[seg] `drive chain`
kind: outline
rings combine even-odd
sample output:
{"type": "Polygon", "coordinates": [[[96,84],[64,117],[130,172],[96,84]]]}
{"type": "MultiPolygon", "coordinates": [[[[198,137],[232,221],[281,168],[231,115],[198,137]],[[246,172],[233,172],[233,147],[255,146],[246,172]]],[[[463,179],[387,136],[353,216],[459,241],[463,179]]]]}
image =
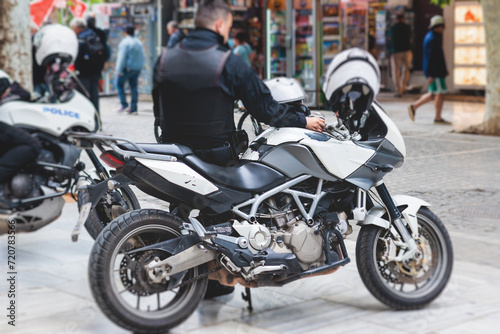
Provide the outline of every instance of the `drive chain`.
{"type": "Polygon", "coordinates": [[[182,282],[180,285],[176,286],[176,288],[181,288],[194,282],[205,277],[208,277],[210,274],[222,269],[222,266],[218,266],[206,272],[198,275],[192,278],[182,282]]]}

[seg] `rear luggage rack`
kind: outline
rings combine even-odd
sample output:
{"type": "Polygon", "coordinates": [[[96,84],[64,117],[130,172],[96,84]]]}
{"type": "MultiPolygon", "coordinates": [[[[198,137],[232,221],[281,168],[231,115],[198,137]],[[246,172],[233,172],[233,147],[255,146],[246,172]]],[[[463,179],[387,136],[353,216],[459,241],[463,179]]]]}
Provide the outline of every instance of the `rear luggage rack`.
{"type": "Polygon", "coordinates": [[[124,138],[115,137],[107,135],[101,135],[84,132],[68,132],[67,135],[69,139],[74,141],[75,145],[80,148],[88,149],[95,145],[103,153],[106,149],[103,147],[108,147],[123,156],[127,160],[132,157],[174,162],[177,161],[177,157],[171,155],[167,155],[148,153],[136,143],[124,138]],[[119,143],[130,143],[137,151],[124,149],[119,147],[119,143]]]}

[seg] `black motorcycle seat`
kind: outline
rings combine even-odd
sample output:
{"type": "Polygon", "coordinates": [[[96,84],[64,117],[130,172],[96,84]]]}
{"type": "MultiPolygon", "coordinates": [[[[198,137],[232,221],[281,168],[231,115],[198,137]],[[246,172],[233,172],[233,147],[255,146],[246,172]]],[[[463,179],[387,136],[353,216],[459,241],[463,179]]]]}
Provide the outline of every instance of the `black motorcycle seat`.
{"type": "MultiPolygon", "coordinates": [[[[141,144],[136,144],[147,153],[165,155],[171,155],[180,158],[182,158],[188,155],[192,155],[193,151],[189,147],[178,144],[166,144],[146,143],[141,144]]],[[[136,152],[138,152],[137,148],[133,145],[129,143],[124,143],[116,145],[121,149],[136,152]]]]}
{"type": "Polygon", "coordinates": [[[205,177],[211,180],[217,184],[238,190],[253,192],[262,192],[273,188],[286,181],[285,176],[279,172],[261,163],[245,160],[240,160],[233,166],[225,167],[208,163],[193,155],[188,155],[183,158],[186,164],[205,177]]]}

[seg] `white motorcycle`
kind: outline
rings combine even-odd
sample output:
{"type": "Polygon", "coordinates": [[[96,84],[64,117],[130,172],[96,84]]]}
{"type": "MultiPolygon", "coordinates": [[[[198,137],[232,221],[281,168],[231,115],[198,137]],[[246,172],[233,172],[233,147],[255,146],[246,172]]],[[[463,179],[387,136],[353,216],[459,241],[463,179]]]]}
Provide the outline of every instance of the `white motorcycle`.
{"type": "MultiPolygon", "coordinates": [[[[174,144],[136,144],[123,139],[89,134],[72,134],[77,142],[93,141],[100,143],[107,161],[117,168],[119,175],[104,184],[92,186],[96,200],[105,190],[133,183],[146,193],[169,202],[177,208],[172,212],[154,209],[135,210],[115,219],[101,232],[91,252],[89,264],[89,278],[92,292],[98,306],[116,324],[131,331],[143,333],[164,333],[190,316],[204,296],[208,279],[217,280],[224,285],[233,286],[238,283],[246,287],[250,302],[250,288],[265,286],[281,286],[299,279],[332,273],[351,261],[343,241],[352,231],[352,223],[360,226],[356,249],[356,261],[361,278],[370,292],[379,300],[394,309],[407,310],[422,308],[435,299],[444,289],[451,275],[453,256],[451,241],[443,224],[422,199],[406,196],[391,196],[383,181],[384,176],[403,163],[406,152],[403,138],[393,122],[373,99],[379,88],[379,71],[374,59],[362,50],[352,49],[339,54],[330,65],[323,89],[339,120],[320,133],[298,128],[269,128],[257,138],[235,166],[223,167],[207,163],[196,157],[189,148],[174,144]],[[199,216],[193,217],[193,209],[199,209],[199,216]]],[[[282,88],[286,90],[287,80],[283,80],[282,88]]],[[[298,101],[304,97],[292,94],[298,101]]]]}
{"type": "MultiPolygon", "coordinates": [[[[62,196],[75,190],[78,182],[97,183],[112,177],[107,169],[103,167],[90,146],[85,149],[95,168],[95,176],[85,172],[85,164],[79,161],[81,150],[68,141],[67,132],[74,131],[95,132],[98,128],[95,108],[88,98],[74,89],[79,81],[67,67],[76,56],[78,45],[76,37],[70,28],[54,24],[42,29],[36,55],[38,63],[47,67],[47,82],[51,93],[32,102],[18,101],[10,101],[0,104],[0,121],[23,129],[39,140],[42,146],[41,152],[35,161],[19,171],[4,187],[5,191],[4,196],[8,203],[8,207],[0,210],[0,235],[7,232],[9,222],[16,222],[16,230],[27,232],[37,230],[59,217],[65,202],[62,196]]],[[[140,208],[137,198],[129,187],[124,187],[105,194],[91,212],[85,226],[94,239],[106,224],[110,222],[119,212],[140,208]]],[[[87,201],[84,193],[78,200],[81,206],[87,201]]]]}

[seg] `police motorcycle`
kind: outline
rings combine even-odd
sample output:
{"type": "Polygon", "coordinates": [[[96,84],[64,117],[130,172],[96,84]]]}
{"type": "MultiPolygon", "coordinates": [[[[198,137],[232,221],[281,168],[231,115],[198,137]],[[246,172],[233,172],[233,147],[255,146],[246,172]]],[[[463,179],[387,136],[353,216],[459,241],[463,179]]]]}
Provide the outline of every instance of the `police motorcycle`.
{"type": "Polygon", "coordinates": [[[351,261],[343,240],[353,232],[353,223],[360,227],[356,245],[356,261],[359,273],[367,289],[380,301],[393,309],[404,310],[420,309],[432,302],[443,291],[451,275],[453,259],[452,245],[446,227],[429,208],[430,204],[418,198],[402,195],[390,196],[383,177],[403,163],[406,152],[403,138],[393,122],[374,99],[380,84],[380,73],[375,59],[362,49],[349,49],[337,55],[327,69],[323,90],[338,120],[319,133],[300,128],[270,128],[255,139],[237,164],[224,167],[209,164],[196,157],[188,147],[174,144],[137,144],[124,139],[88,134],[73,134],[76,141],[95,141],[108,148],[104,153],[117,169],[118,175],[99,187],[106,189],[133,183],[143,192],[177,205],[173,213],[155,209],[134,210],[119,217],[104,228],[94,244],[89,261],[89,281],[96,303],[110,320],[122,327],[137,333],[162,333],[180,324],[193,313],[204,296],[208,278],[229,286],[240,284],[247,289],[247,297],[250,301],[250,287],[279,286],[308,277],[331,274],[351,261]],[[195,216],[193,209],[199,209],[199,215],[195,216]]]}
{"type": "MultiPolygon", "coordinates": [[[[0,104],[0,121],[26,130],[42,144],[41,152],[35,161],[18,172],[4,187],[3,201],[7,203],[6,207],[0,209],[0,235],[7,232],[9,223],[16,222],[16,232],[29,232],[37,230],[57,219],[61,214],[65,201],[62,196],[75,190],[77,184],[96,183],[111,177],[110,173],[101,163],[91,148],[84,149],[95,168],[92,174],[85,171],[85,165],[80,159],[81,150],[68,141],[67,132],[76,130],[92,133],[98,130],[96,111],[93,105],[86,96],[75,90],[78,80],[68,67],[78,54],[78,42],[73,30],[58,24],[51,24],[41,29],[35,36],[36,60],[38,64],[47,68],[46,80],[49,87],[50,93],[31,102],[13,100],[0,104]]],[[[140,208],[138,200],[130,188],[124,187],[117,190],[106,192],[93,212],[89,211],[87,229],[92,237],[96,237],[104,225],[113,219],[113,213],[140,208]]],[[[86,202],[85,194],[77,199],[80,206],[86,202]]]]}

